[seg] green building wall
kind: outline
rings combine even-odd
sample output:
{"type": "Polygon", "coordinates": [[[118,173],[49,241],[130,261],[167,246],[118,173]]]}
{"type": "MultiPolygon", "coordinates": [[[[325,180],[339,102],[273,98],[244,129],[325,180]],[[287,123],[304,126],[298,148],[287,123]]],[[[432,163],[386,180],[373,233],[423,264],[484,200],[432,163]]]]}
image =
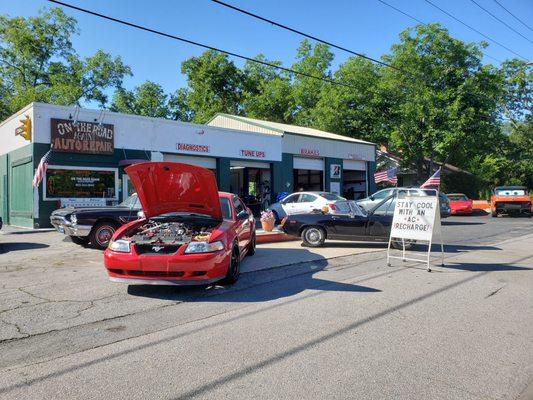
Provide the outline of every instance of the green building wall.
{"type": "Polygon", "coordinates": [[[281,162],[272,162],[272,191],[273,201],[275,201],[277,193],[284,192],[289,192],[289,193],[294,191],[293,173],[293,155],[291,154],[283,153],[281,162]]]}

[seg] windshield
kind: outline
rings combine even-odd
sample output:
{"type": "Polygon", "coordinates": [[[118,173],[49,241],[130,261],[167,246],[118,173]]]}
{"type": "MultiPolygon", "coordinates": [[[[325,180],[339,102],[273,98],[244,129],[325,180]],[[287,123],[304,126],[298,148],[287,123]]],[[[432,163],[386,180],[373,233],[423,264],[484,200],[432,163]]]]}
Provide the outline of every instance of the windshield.
{"type": "Polygon", "coordinates": [[[446,196],[448,196],[449,200],[454,201],[468,201],[468,199],[466,195],[460,194],[450,194],[446,196]]]}
{"type": "Polygon", "coordinates": [[[524,189],[499,189],[497,190],[496,191],[496,195],[503,196],[521,196],[526,194],[524,189]]]}
{"type": "Polygon", "coordinates": [[[329,201],[332,201],[345,200],[344,198],[333,193],[322,193],[319,195],[329,201]]]}
{"type": "Polygon", "coordinates": [[[126,198],[121,204],[120,202],[119,207],[123,207],[133,209],[141,209],[141,206],[136,193],[135,193],[126,198]]]}

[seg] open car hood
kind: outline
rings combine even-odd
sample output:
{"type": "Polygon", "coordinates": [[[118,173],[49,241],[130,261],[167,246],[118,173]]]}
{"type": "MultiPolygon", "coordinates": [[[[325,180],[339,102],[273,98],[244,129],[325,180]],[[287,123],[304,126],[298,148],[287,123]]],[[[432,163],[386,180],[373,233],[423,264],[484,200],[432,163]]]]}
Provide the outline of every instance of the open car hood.
{"type": "Polygon", "coordinates": [[[213,173],[207,169],[191,165],[171,162],[146,162],[132,165],[125,169],[136,191],[144,213],[147,218],[163,214],[177,212],[188,212],[208,215],[218,220],[222,220],[221,208],[216,180],[213,173]]]}

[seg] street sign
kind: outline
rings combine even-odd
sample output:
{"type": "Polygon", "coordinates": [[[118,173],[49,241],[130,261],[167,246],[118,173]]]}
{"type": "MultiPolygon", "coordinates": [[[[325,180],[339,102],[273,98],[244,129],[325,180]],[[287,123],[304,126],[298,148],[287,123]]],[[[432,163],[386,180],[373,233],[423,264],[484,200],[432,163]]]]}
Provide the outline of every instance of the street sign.
{"type": "Polygon", "coordinates": [[[431,249],[434,231],[437,229],[440,235],[441,244],[442,265],[444,265],[444,253],[440,220],[440,212],[438,191],[434,190],[434,194],[426,196],[407,196],[397,198],[395,206],[387,254],[387,265],[390,266],[390,259],[402,259],[402,261],[412,261],[425,262],[427,265],[427,270],[431,272],[430,261],[431,249]],[[414,242],[419,243],[428,243],[427,255],[425,259],[413,258],[406,257],[406,250],[405,246],[406,242],[414,242]],[[402,257],[390,255],[391,244],[393,240],[397,243],[402,243],[402,257]]]}

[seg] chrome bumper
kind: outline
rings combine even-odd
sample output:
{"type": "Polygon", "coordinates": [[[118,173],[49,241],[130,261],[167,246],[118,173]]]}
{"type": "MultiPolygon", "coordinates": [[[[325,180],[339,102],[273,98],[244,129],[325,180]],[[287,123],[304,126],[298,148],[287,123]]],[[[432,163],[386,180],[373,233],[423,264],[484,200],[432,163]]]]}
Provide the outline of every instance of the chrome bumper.
{"type": "Polygon", "coordinates": [[[83,225],[73,224],[64,217],[60,216],[51,216],[50,219],[52,225],[57,231],[66,235],[73,236],[84,237],[88,236],[93,226],[87,225],[83,225]]]}

